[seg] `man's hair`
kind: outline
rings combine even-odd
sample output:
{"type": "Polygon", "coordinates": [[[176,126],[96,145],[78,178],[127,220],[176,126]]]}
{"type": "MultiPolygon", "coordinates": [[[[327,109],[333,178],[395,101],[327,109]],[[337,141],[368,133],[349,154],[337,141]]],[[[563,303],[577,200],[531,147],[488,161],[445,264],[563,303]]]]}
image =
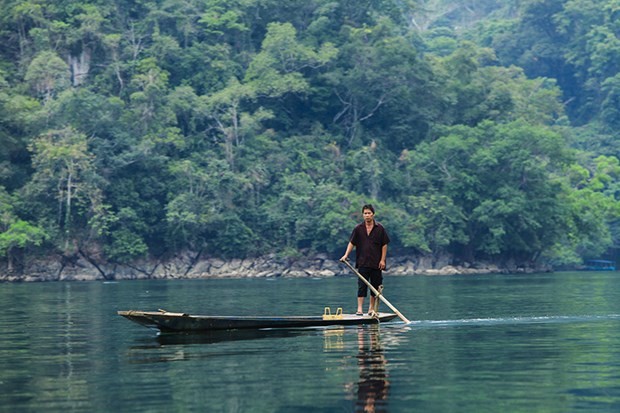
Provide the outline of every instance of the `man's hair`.
{"type": "Polygon", "coordinates": [[[367,204],[362,207],[362,214],[364,210],[368,209],[368,210],[372,211],[373,215],[375,212],[374,208],[371,204],[367,204]]]}

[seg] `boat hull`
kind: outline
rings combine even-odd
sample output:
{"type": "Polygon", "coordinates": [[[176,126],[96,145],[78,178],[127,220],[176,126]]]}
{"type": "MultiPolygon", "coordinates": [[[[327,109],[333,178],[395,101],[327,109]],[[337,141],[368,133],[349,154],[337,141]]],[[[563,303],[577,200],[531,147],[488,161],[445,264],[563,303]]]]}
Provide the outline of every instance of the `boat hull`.
{"type": "Polygon", "coordinates": [[[392,313],[380,313],[376,316],[344,314],[340,317],[306,316],[273,317],[267,316],[212,316],[192,315],[180,313],[129,310],[131,311],[118,311],[118,314],[130,320],[146,327],[157,329],[163,332],[205,332],[221,330],[258,329],[293,328],[337,326],[375,324],[391,321],[398,316],[392,313]]]}

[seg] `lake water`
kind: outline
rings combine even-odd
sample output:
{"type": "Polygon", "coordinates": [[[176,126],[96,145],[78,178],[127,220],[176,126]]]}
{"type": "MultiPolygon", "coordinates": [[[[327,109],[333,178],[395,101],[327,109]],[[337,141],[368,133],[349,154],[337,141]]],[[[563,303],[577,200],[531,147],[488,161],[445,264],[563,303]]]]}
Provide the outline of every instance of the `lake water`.
{"type": "Polygon", "coordinates": [[[163,336],[116,315],[116,310],[165,310],[214,315],[320,315],[325,306],[355,311],[356,280],[352,277],[281,279],[143,280],[136,281],[0,284],[0,412],[334,412],[614,412],[620,412],[620,272],[561,272],[553,274],[454,276],[449,277],[385,276],[385,295],[413,324],[387,323],[380,326],[236,332],[198,336],[163,336]]]}

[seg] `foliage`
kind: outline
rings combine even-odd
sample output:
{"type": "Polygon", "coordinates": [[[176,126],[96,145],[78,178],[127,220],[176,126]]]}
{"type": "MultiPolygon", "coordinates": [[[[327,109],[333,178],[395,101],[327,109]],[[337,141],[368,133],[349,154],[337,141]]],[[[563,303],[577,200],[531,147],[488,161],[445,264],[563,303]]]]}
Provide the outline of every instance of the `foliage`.
{"type": "Polygon", "coordinates": [[[616,0],[551,0],[455,2],[443,1],[212,0],[126,1],[0,1],[0,162],[1,208],[0,249],[11,265],[22,254],[60,252],[71,255],[77,250],[101,261],[129,263],[147,256],[163,257],[190,250],[207,256],[240,258],[271,253],[292,257],[321,253],[338,258],[364,203],[375,203],[378,218],[389,230],[394,250],[438,258],[449,253],[457,261],[537,262],[570,263],[601,254],[618,242],[619,115],[618,8],[616,0]]]}
{"type": "Polygon", "coordinates": [[[4,187],[0,186],[0,256],[6,256],[8,261],[8,267],[9,271],[13,271],[17,261],[16,257],[25,250],[31,247],[40,247],[49,235],[41,228],[31,223],[18,218],[15,213],[15,201],[8,193],[4,187]]]}

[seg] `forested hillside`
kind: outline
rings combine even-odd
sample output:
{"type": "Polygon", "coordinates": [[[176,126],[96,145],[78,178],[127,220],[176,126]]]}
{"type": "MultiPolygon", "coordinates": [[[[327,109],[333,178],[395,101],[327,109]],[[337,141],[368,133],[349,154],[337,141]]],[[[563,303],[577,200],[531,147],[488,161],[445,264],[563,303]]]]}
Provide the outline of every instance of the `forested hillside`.
{"type": "Polygon", "coordinates": [[[390,230],[392,253],[453,258],[457,263],[478,261],[570,264],[601,255],[618,240],[620,88],[620,4],[615,0],[430,1],[411,0],[0,0],[0,258],[7,272],[19,272],[36,256],[83,257],[92,262],[126,264],[147,256],[164,259],[180,252],[223,258],[260,256],[271,252],[291,257],[321,253],[340,257],[364,203],[375,203],[378,219],[390,230]]]}

